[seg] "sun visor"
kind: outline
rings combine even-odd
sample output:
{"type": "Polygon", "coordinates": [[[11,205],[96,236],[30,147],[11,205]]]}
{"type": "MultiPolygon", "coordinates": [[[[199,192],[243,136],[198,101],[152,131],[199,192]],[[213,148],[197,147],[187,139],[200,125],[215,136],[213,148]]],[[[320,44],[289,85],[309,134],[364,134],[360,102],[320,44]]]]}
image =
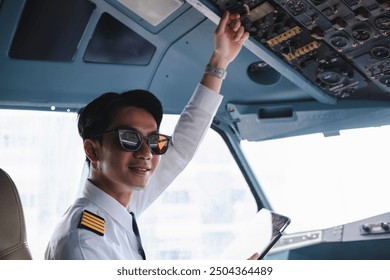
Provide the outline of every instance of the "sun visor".
{"type": "Polygon", "coordinates": [[[341,130],[384,125],[390,124],[390,105],[375,101],[370,102],[364,101],[344,102],[340,101],[335,108],[335,106],[313,102],[309,102],[291,103],[287,105],[279,104],[252,104],[250,105],[227,103],[227,110],[234,121],[236,128],[241,139],[251,141],[258,141],[288,137],[309,134],[322,133],[326,136],[337,135],[341,130]]]}

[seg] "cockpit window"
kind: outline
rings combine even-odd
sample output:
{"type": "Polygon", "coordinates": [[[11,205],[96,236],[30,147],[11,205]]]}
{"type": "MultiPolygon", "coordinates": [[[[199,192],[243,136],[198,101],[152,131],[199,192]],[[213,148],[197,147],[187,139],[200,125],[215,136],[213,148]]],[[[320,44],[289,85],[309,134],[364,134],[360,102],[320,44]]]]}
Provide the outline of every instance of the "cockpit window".
{"type": "MultiPolygon", "coordinates": [[[[204,259],[217,257],[239,232],[240,228],[256,214],[257,206],[252,194],[239,169],[222,138],[215,132],[210,129],[193,161],[160,198],[141,216],[139,221],[144,245],[147,250],[149,259],[204,259]]],[[[10,174],[20,193],[27,226],[27,239],[34,259],[43,259],[46,247],[54,228],[70,205],[79,194],[87,174],[85,170],[85,158],[81,139],[77,132],[77,115],[73,113],[55,112],[0,110],[0,155],[0,167],[10,174]]],[[[177,116],[164,116],[161,128],[162,133],[171,134],[178,118],[177,116]]]]}
{"type": "Polygon", "coordinates": [[[9,52],[10,57],[18,59],[59,61],[73,61],[75,55],[84,31],[95,8],[95,4],[89,1],[69,0],[46,1],[44,0],[27,0],[14,37],[11,48],[9,52]]]}
{"type": "Polygon", "coordinates": [[[0,167],[8,173],[14,181],[20,194],[26,222],[28,243],[34,259],[43,259],[47,243],[56,224],[74,199],[79,189],[80,179],[85,159],[82,147],[82,141],[77,132],[77,115],[73,113],[67,113],[32,111],[0,110],[0,161],[0,167]]]}
{"type": "Polygon", "coordinates": [[[390,125],[381,127],[358,129],[341,131],[339,136],[325,137],[321,134],[317,134],[260,142],[254,142],[242,141],[242,147],[271,205],[275,211],[285,214],[291,218],[292,222],[286,231],[290,233],[329,228],[388,212],[388,204],[387,199],[390,193],[390,175],[387,163],[390,156],[390,150],[388,146],[390,135],[390,125]]]}
{"type": "MultiPolygon", "coordinates": [[[[217,259],[221,257],[224,250],[241,232],[240,230],[255,216],[257,209],[256,202],[246,182],[226,144],[218,133],[210,129],[194,158],[163,195],[142,215],[140,220],[142,235],[149,259],[217,259]]],[[[170,134],[177,121],[177,116],[164,116],[161,132],[170,134]]]]}
{"type": "Polygon", "coordinates": [[[93,33],[91,40],[90,40],[84,56],[84,61],[88,62],[97,63],[124,64],[135,65],[148,65],[156,50],[155,46],[134,31],[108,13],[103,13],[93,33]]]}

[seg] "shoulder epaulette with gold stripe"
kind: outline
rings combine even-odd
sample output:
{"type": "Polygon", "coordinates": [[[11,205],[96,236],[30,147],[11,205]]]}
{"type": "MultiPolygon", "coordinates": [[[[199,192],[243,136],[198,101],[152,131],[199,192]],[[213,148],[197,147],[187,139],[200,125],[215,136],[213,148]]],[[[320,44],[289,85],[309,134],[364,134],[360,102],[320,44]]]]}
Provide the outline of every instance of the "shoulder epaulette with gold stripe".
{"type": "Polygon", "coordinates": [[[84,210],[80,220],[79,227],[82,228],[89,230],[101,236],[105,235],[104,234],[105,228],[105,220],[101,217],[88,211],[89,210],[84,210]]]}

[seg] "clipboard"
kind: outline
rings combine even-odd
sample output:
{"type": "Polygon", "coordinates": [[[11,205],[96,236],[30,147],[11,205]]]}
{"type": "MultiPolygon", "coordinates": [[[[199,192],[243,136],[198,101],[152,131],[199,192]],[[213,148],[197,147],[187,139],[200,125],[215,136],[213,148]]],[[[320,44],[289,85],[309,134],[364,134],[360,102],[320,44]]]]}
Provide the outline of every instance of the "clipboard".
{"type": "Polygon", "coordinates": [[[264,257],[279,239],[284,231],[291,222],[290,218],[264,208],[262,208],[242,231],[239,235],[226,249],[222,254],[221,259],[230,260],[246,260],[256,252],[260,254],[259,260],[264,258],[264,257]]]}

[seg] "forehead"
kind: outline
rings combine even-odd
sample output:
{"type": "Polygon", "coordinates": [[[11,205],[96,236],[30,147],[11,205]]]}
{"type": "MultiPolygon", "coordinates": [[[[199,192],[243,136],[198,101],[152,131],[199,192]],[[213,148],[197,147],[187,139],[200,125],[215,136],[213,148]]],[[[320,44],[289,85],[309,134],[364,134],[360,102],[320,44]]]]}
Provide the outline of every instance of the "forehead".
{"type": "Polygon", "coordinates": [[[119,109],[116,113],[110,126],[109,125],[109,129],[114,129],[119,127],[136,129],[138,131],[146,135],[151,132],[157,131],[157,124],[154,118],[151,113],[144,109],[137,107],[130,106],[124,107],[119,109]]]}

